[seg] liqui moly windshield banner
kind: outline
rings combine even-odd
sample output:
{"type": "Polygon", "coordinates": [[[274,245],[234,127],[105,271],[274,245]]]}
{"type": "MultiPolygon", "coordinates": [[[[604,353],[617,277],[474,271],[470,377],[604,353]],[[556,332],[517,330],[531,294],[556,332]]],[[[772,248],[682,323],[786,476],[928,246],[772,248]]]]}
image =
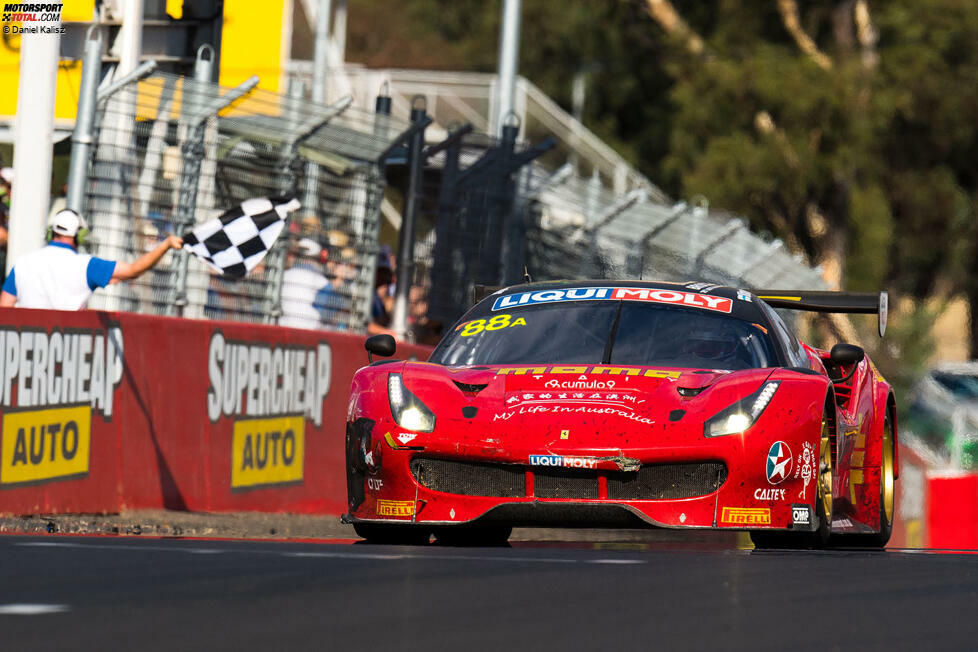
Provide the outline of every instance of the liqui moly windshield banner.
{"type": "Polygon", "coordinates": [[[728,298],[696,293],[663,289],[616,287],[580,287],[537,291],[511,294],[497,298],[492,307],[493,311],[540,304],[588,300],[618,300],[651,302],[687,306],[720,312],[730,313],[732,309],[732,300],[728,298]]]}

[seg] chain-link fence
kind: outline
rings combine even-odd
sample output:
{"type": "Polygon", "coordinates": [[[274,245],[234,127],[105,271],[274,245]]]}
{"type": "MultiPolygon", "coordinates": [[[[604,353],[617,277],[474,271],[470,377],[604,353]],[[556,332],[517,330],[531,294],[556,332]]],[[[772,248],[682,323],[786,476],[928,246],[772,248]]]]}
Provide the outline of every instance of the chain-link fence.
{"type": "Polygon", "coordinates": [[[128,261],[151,249],[171,232],[180,234],[251,197],[294,196],[303,204],[289,219],[288,234],[277,241],[261,264],[240,281],[228,281],[185,252],[173,254],[136,282],[113,286],[93,297],[92,308],[301,326],[361,330],[367,321],[374,287],[380,208],[385,182],[377,162],[408,128],[406,122],[353,107],[348,99],[323,107],[302,99],[253,89],[254,81],[233,89],[162,73],[124,86],[98,105],[98,133],[86,182],[85,208],[93,233],[92,253],[105,258],[128,261]]]}

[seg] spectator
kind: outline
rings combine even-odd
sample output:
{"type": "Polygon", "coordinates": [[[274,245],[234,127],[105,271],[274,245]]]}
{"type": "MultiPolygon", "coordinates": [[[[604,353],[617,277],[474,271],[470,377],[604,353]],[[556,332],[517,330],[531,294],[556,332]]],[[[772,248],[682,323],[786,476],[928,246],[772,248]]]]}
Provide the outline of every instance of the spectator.
{"type": "Polygon", "coordinates": [[[389,292],[394,280],[391,258],[388,249],[382,248],[378,255],[375,279],[375,290],[371,305],[371,320],[366,327],[369,335],[387,334],[397,337],[394,331],[389,328],[391,321],[391,314],[393,295],[389,292]]]}
{"type": "Polygon", "coordinates": [[[84,240],[88,232],[86,221],[75,211],[67,209],[56,214],[49,222],[48,245],[18,259],[3,285],[3,290],[0,294],[0,307],[19,306],[29,308],[75,310],[84,308],[95,289],[121,281],[135,279],[157,264],[168,250],[182,248],[183,238],[172,235],[136,260],[130,263],[106,260],[77,252],[77,248],[84,240]]]}
{"type": "Polygon", "coordinates": [[[325,323],[340,330],[344,330],[348,327],[353,309],[352,292],[352,285],[357,272],[355,264],[356,258],[356,251],[348,245],[338,247],[330,247],[326,264],[328,277],[330,285],[328,289],[324,289],[319,300],[325,307],[322,312],[322,318],[325,323]]]}
{"type": "Polygon", "coordinates": [[[323,251],[320,245],[308,238],[300,238],[290,250],[286,262],[288,269],[283,273],[281,296],[281,306],[282,314],[279,320],[280,325],[300,328],[315,329],[322,328],[321,313],[326,307],[330,290],[329,280],[323,273],[321,263],[323,251]]]}
{"type": "Polygon", "coordinates": [[[14,169],[6,166],[0,169],[0,279],[4,279],[6,267],[6,260],[8,237],[8,224],[10,208],[12,183],[14,176],[14,169]]]}

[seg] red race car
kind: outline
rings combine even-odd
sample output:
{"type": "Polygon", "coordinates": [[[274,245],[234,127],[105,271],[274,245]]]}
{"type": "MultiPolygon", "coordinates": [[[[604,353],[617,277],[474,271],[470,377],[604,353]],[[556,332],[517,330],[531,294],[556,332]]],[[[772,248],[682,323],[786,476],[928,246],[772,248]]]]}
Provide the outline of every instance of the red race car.
{"type": "MultiPolygon", "coordinates": [[[[878,314],[881,336],[886,324],[887,294],[748,291],[702,283],[677,284],[640,281],[567,281],[514,286],[496,291],[469,310],[436,347],[427,363],[384,359],[359,370],[352,381],[346,435],[349,511],[345,518],[369,542],[426,543],[432,534],[445,544],[504,543],[514,526],[616,526],[748,530],[756,546],[820,547],[832,542],[883,547],[891,534],[896,473],[896,409],[893,391],[860,347],[839,343],[828,352],[800,343],[773,308],[878,314]]],[[[382,334],[366,340],[368,353],[394,355],[394,339],[382,334]]]]}

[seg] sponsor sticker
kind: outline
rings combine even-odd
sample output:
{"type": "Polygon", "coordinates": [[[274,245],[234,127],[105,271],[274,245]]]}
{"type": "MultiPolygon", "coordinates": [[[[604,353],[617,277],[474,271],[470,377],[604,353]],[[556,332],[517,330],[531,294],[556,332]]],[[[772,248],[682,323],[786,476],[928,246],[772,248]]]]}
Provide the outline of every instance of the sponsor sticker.
{"type": "Polygon", "coordinates": [[[756,488],[754,494],[754,498],[757,500],[785,500],[786,494],[786,489],[770,488],[756,488]]]}
{"type": "Polygon", "coordinates": [[[458,334],[462,337],[467,337],[479,334],[485,332],[492,332],[514,327],[526,326],[527,322],[524,318],[520,317],[514,320],[509,314],[501,314],[488,319],[477,319],[465,322],[456,327],[456,331],[462,331],[458,334]]]}
{"type": "Polygon", "coordinates": [[[587,300],[620,300],[649,302],[688,306],[719,312],[731,313],[733,303],[731,299],[692,292],[650,288],[608,287],[587,287],[585,288],[570,288],[518,293],[501,296],[495,300],[492,307],[493,311],[540,304],[587,300]]]}
{"type": "Polygon", "coordinates": [[[803,442],[802,452],[796,457],[796,467],[794,475],[795,479],[801,478],[803,481],[803,486],[798,495],[798,499],[804,499],[808,486],[815,474],[815,460],[814,447],[812,442],[803,442]]]}
{"type": "Polygon", "coordinates": [[[792,469],[792,454],[788,445],[782,441],[776,441],[771,447],[767,455],[766,464],[766,476],[769,483],[774,484],[778,484],[785,480],[789,475],[792,469]]]}
{"type": "Polygon", "coordinates": [[[532,466],[544,466],[570,468],[592,469],[597,468],[598,460],[594,458],[574,456],[546,455],[529,455],[529,464],[532,466]]]}
{"type": "Polygon", "coordinates": [[[382,499],[376,501],[376,514],[382,516],[413,516],[415,513],[415,501],[408,501],[386,500],[382,499]]]}
{"type": "Polygon", "coordinates": [[[241,489],[298,483],[303,481],[305,420],[301,415],[269,419],[240,419],[234,422],[232,436],[232,446],[231,489],[241,489]]]}
{"type": "Polygon", "coordinates": [[[811,523],[811,508],[807,505],[792,504],[792,524],[798,526],[809,526],[811,523]]]}
{"type": "MultiPolygon", "coordinates": [[[[593,366],[586,365],[572,366],[561,365],[559,366],[538,366],[504,367],[497,369],[497,375],[541,376],[545,374],[583,374],[618,376],[640,376],[650,378],[679,379],[683,372],[658,369],[645,369],[637,367],[593,366]]],[[[582,383],[587,382],[598,383],[601,379],[589,379],[585,376],[574,381],[582,383]]],[[[580,385],[581,388],[605,388],[606,384],[580,385]]],[[[613,383],[610,387],[614,387],[613,383]]]]}
{"type": "Polygon", "coordinates": [[[0,487],[58,480],[85,476],[89,471],[91,436],[91,405],[81,405],[72,407],[38,410],[7,411],[2,417],[2,443],[0,447],[0,487]]]}
{"type": "Polygon", "coordinates": [[[770,525],[770,508],[749,508],[723,507],[721,514],[721,523],[739,525],[770,525]]]}

